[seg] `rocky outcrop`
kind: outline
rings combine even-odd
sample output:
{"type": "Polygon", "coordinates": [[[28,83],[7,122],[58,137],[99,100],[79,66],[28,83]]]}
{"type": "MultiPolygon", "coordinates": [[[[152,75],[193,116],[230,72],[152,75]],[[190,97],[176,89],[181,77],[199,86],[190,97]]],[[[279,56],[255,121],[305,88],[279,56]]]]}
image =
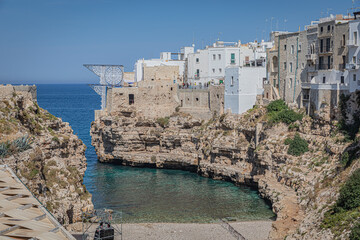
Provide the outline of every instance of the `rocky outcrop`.
{"type": "Polygon", "coordinates": [[[343,151],[350,145],[341,139],[345,137],[337,131],[335,124],[323,119],[314,120],[308,117],[304,117],[302,122],[298,122],[289,126],[282,123],[274,125],[267,122],[266,108],[259,107],[251,110],[241,116],[229,115],[224,115],[206,122],[194,119],[182,113],[175,113],[170,118],[154,119],[144,119],[128,109],[103,117],[92,123],[91,131],[92,141],[100,161],[140,167],[174,168],[193,171],[203,176],[256,187],[262,197],[270,201],[277,218],[273,225],[269,238],[274,239],[322,239],[332,238],[332,232],[320,228],[321,220],[329,205],[336,200],[338,187],[341,181],[339,172],[341,168],[339,160],[343,151]],[[297,133],[309,143],[309,151],[298,157],[287,154],[288,146],[284,144],[286,138],[292,137],[297,133]]]}
{"type": "MultiPolygon", "coordinates": [[[[84,154],[86,147],[78,137],[73,132],[69,124],[54,116],[38,106],[35,99],[31,99],[33,94],[26,93],[13,89],[10,93],[0,99],[0,152],[2,164],[6,164],[12,168],[17,175],[31,191],[61,223],[67,225],[81,220],[81,211],[94,208],[91,201],[91,194],[88,192],[83,184],[83,178],[86,167],[86,159],[84,154]],[[27,147],[20,149],[18,141],[26,142],[27,147]]],[[[6,86],[6,89],[11,88],[11,86],[6,86]]]]}

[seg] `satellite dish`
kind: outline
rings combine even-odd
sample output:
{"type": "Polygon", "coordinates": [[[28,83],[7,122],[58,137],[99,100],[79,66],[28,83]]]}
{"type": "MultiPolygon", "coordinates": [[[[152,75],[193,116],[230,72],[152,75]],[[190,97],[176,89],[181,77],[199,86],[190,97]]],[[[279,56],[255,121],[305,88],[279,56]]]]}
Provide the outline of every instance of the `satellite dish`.
{"type": "Polygon", "coordinates": [[[108,66],[105,72],[105,79],[108,84],[113,85],[118,85],[122,82],[123,78],[123,72],[120,66],[108,66]]]}

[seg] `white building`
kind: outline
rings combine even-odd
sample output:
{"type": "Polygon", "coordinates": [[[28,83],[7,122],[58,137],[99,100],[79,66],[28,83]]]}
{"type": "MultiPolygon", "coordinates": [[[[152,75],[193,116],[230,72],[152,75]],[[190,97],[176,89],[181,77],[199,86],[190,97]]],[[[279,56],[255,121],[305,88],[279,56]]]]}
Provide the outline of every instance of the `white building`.
{"type": "MultiPolygon", "coordinates": [[[[350,93],[360,89],[360,76],[360,42],[359,38],[360,28],[360,19],[356,19],[354,20],[349,22],[349,40],[347,41],[348,51],[348,65],[347,63],[345,72],[349,71],[348,72],[348,79],[347,81],[349,85],[349,91],[350,93]]],[[[357,14],[356,17],[360,17],[357,14]]]]}
{"type": "Polygon", "coordinates": [[[233,114],[240,114],[245,112],[250,109],[255,105],[256,101],[256,97],[263,94],[263,83],[266,79],[266,62],[262,59],[258,59],[260,60],[251,61],[249,65],[226,68],[225,81],[224,109],[226,111],[230,110],[233,114]]]}
{"type": "Polygon", "coordinates": [[[216,84],[222,84],[225,79],[225,69],[229,67],[240,66],[245,66],[255,59],[266,58],[266,48],[272,48],[272,43],[263,41],[259,43],[255,42],[243,44],[240,41],[236,42],[228,42],[218,41],[211,46],[208,46],[204,49],[198,50],[194,53],[188,55],[187,77],[188,83],[198,86],[209,83],[216,84]]]}
{"type": "Polygon", "coordinates": [[[161,52],[160,54],[160,58],[158,59],[140,59],[136,61],[135,66],[135,80],[136,82],[144,80],[143,72],[143,68],[145,65],[149,67],[158,66],[178,66],[179,68],[179,72],[178,83],[182,83],[184,81],[186,64],[186,58],[187,60],[189,54],[194,53],[194,47],[183,47],[180,52],[181,53],[161,52]]]}

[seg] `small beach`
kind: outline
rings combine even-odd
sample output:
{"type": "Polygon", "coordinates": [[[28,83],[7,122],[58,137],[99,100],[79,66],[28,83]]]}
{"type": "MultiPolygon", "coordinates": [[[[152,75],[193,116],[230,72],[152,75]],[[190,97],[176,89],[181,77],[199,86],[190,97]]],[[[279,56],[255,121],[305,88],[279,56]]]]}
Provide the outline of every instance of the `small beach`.
{"type": "MultiPolygon", "coordinates": [[[[188,240],[192,239],[199,240],[234,240],[235,238],[229,231],[222,227],[220,223],[203,224],[191,223],[137,223],[133,224],[122,224],[123,236],[123,240],[129,240],[127,239],[136,240],[144,239],[151,240],[170,240],[174,239],[179,240],[188,240]]],[[[247,240],[266,240],[271,229],[272,221],[249,221],[247,222],[229,222],[229,224],[247,240]]],[[[91,228],[91,232],[93,233],[97,226],[94,224],[91,228]]],[[[116,239],[121,239],[118,235],[116,239]]]]}

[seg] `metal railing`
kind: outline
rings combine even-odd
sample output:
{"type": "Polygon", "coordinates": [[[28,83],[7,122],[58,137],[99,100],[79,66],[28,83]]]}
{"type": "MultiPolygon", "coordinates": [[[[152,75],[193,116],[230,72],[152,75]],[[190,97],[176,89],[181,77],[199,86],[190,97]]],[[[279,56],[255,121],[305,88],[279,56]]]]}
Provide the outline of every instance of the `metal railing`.
{"type": "Polygon", "coordinates": [[[332,53],[333,51],[333,47],[328,46],[324,46],[321,48],[320,46],[320,53],[332,53]]]}
{"type": "Polygon", "coordinates": [[[331,64],[318,64],[315,66],[316,70],[329,70],[333,68],[333,65],[331,64]]]}

